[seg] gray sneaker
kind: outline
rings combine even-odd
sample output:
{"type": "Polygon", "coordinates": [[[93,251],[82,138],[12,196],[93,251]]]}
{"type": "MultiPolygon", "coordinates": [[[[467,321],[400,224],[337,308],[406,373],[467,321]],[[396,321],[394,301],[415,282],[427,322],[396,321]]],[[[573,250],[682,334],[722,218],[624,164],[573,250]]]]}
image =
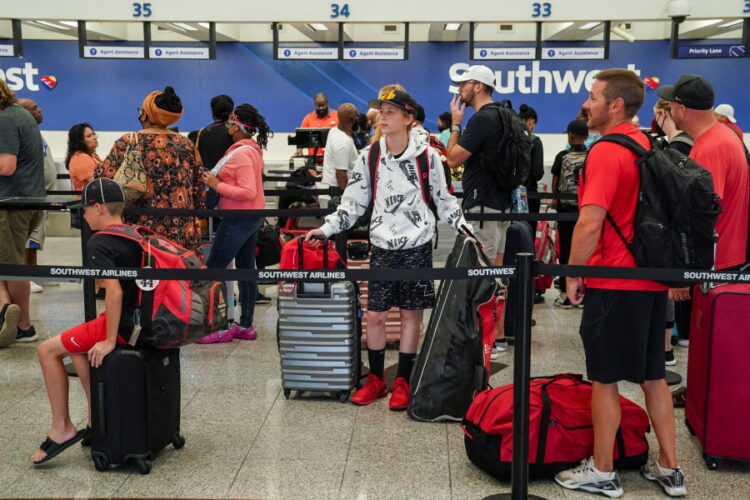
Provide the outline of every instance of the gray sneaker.
{"type": "Polygon", "coordinates": [[[580,465],[572,469],[566,470],[559,473],[555,476],[555,481],[562,487],[573,490],[579,490],[606,496],[612,498],[619,498],[624,494],[617,471],[609,472],[602,472],[597,470],[594,466],[593,456],[582,461],[580,465]]]}
{"type": "Polygon", "coordinates": [[[15,304],[5,304],[0,311],[0,347],[5,347],[15,341],[17,332],[17,323],[20,318],[21,310],[19,306],[15,304]]]}
{"type": "Polygon", "coordinates": [[[676,497],[687,495],[683,471],[678,467],[674,469],[665,469],[658,465],[656,461],[650,461],[647,465],[643,467],[641,471],[643,476],[648,480],[657,482],[669,496],[676,497]]]}
{"type": "Polygon", "coordinates": [[[495,360],[499,358],[501,353],[508,351],[508,343],[506,338],[501,340],[495,340],[492,350],[490,358],[491,360],[495,360]]]}

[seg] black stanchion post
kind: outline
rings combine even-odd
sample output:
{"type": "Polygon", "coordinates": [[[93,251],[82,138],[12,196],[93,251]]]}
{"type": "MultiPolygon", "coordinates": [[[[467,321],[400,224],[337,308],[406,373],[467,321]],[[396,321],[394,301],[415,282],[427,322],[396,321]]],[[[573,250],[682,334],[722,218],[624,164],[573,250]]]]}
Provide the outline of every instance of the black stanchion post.
{"type": "MultiPolygon", "coordinates": [[[[83,278],[83,285],[84,315],[86,321],[90,321],[96,318],[95,279],[83,278]]],[[[81,228],[81,242],[82,262],[84,266],[87,264],[87,245],[92,233],[88,224],[83,218],[83,208],[79,208],[80,212],[81,228]]]]}
{"type": "Polygon", "coordinates": [[[513,446],[511,488],[511,492],[488,497],[484,500],[503,500],[507,499],[518,500],[543,500],[543,498],[533,495],[528,495],[528,458],[529,436],[530,370],[531,322],[533,302],[534,279],[533,260],[534,256],[530,253],[517,253],[516,258],[516,270],[517,296],[515,316],[516,330],[514,353],[514,401],[513,424],[513,446]]]}

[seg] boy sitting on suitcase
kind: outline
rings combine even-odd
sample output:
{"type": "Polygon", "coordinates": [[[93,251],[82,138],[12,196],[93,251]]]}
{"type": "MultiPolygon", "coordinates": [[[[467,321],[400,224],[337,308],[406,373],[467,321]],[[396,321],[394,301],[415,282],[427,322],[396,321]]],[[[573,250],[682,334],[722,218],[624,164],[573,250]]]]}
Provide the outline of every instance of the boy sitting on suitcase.
{"type": "MultiPolygon", "coordinates": [[[[91,413],[89,364],[94,367],[100,366],[104,358],[119,344],[126,344],[133,329],[133,313],[137,299],[137,286],[133,280],[104,279],[97,283],[106,291],[104,302],[105,310],[98,318],[75,327],[40,344],[38,348],[38,354],[52,411],[52,425],[47,437],[30,459],[35,464],[44,463],[82,439],[86,445],[90,426],[83,430],[77,430],[70,418],[68,404],[68,377],[63,362],[64,357],[71,356],[88,401],[89,421],[91,413]]],[[[123,224],[122,215],[125,204],[121,187],[113,179],[99,178],[86,185],[83,192],[84,218],[93,231],[99,230],[114,224],[123,224]]],[[[88,264],[94,268],[141,267],[142,251],[138,243],[112,236],[95,234],[87,244],[88,264]]]]}
{"type": "MultiPolygon", "coordinates": [[[[412,129],[418,104],[407,92],[389,89],[368,104],[380,111],[380,126],[384,137],[363,151],[357,161],[337,211],[327,217],[324,225],[307,233],[306,240],[310,241],[313,236],[330,236],[352,226],[373,200],[373,213],[369,229],[372,244],[371,269],[388,268],[432,268],[432,239],[435,233],[436,218],[428,203],[434,201],[438,218],[456,230],[466,224],[457,200],[448,193],[440,157],[436,150],[429,147],[429,134],[422,128],[412,129]]],[[[432,280],[414,281],[370,281],[367,314],[368,335],[367,342],[370,372],[367,383],[350,398],[355,405],[366,405],[387,395],[384,371],[386,314],[391,307],[399,307],[402,325],[398,370],[389,404],[390,410],[404,410],[408,407],[410,390],[409,380],[416,355],[420,332],[421,310],[434,307],[435,295],[432,280]]]]}

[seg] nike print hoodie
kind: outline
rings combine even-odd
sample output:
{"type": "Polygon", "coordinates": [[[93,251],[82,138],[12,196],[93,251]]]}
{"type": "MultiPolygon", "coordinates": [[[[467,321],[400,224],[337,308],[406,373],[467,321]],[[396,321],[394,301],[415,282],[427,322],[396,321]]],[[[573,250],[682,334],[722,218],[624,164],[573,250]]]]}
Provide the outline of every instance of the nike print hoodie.
{"type": "MultiPolygon", "coordinates": [[[[429,145],[429,133],[421,128],[411,130],[407,148],[397,159],[387,150],[385,137],[380,139],[380,163],[376,172],[377,189],[369,231],[372,244],[382,249],[393,250],[415,248],[431,241],[435,232],[435,216],[423,199],[418,174],[417,158],[429,145]]],[[[321,229],[327,237],[350,228],[366,210],[370,202],[372,193],[370,174],[367,162],[370,147],[366,147],[357,160],[337,211],[327,216],[321,229]]],[[[462,225],[467,225],[457,200],[448,191],[439,154],[435,149],[429,147],[429,181],[430,191],[435,202],[439,219],[457,230],[462,225]]]]}

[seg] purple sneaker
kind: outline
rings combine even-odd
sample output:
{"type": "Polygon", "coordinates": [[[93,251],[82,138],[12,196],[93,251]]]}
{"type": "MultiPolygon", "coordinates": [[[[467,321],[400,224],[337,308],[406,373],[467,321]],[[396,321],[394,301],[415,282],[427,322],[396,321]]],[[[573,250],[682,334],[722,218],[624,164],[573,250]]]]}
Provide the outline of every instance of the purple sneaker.
{"type": "Polygon", "coordinates": [[[252,326],[245,328],[241,327],[237,325],[233,325],[238,328],[232,331],[233,338],[243,340],[255,340],[257,337],[257,333],[252,326]]]}
{"type": "Polygon", "coordinates": [[[204,337],[195,343],[202,344],[223,343],[232,342],[234,333],[239,331],[240,329],[235,323],[230,329],[226,330],[217,331],[210,334],[204,337]]]}

